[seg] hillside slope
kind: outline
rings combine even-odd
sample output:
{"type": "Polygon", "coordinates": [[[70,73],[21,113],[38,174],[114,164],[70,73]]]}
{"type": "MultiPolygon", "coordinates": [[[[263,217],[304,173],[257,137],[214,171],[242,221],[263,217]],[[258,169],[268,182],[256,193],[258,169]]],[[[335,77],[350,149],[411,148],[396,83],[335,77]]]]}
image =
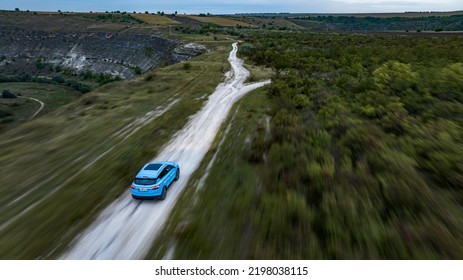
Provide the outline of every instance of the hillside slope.
{"type": "Polygon", "coordinates": [[[22,259],[51,258],[62,250],[95,216],[101,209],[110,203],[130,186],[133,174],[161,148],[187,121],[188,117],[200,109],[207,96],[220,82],[227,67],[226,58],[229,48],[229,42],[213,42],[214,51],[198,57],[186,63],[165,67],[134,80],[109,84],[48,115],[24,124],[0,135],[0,166],[0,191],[3,195],[0,199],[0,259],[22,259]]]}

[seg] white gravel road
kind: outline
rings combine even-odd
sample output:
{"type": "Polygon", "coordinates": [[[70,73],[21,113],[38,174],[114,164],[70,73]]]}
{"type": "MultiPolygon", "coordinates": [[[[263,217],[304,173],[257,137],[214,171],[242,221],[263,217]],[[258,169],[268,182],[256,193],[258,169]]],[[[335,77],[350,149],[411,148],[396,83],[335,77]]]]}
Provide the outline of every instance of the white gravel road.
{"type": "Polygon", "coordinates": [[[225,76],[225,81],[218,86],[203,108],[191,118],[184,128],[176,134],[173,138],[152,161],[168,160],[179,162],[181,170],[181,178],[172,184],[167,193],[167,198],[163,201],[143,201],[135,200],[131,197],[128,182],[127,192],[103,211],[93,224],[74,241],[72,248],[60,258],[65,259],[143,259],[150,247],[152,242],[165,223],[175,203],[188,181],[190,176],[197,167],[209,149],[221,124],[227,116],[233,104],[246,93],[270,83],[270,80],[245,85],[244,83],[250,72],[243,67],[243,61],[236,57],[238,43],[234,43],[228,59],[232,68],[225,76]]]}

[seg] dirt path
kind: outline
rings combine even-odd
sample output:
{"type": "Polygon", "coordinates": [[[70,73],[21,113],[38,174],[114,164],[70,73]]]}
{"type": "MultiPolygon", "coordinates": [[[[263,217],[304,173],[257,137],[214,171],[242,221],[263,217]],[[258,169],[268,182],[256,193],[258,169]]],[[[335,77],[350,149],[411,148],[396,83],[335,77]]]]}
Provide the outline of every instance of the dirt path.
{"type": "Polygon", "coordinates": [[[77,238],[71,249],[61,257],[65,259],[142,259],[149,249],[153,240],[162,228],[179,196],[186,185],[191,175],[197,167],[209,149],[220,126],[227,116],[234,103],[246,93],[269,83],[268,81],[244,85],[244,82],[249,75],[249,71],[244,68],[242,60],[236,57],[238,43],[234,43],[228,59],[232,68],[225,76],[225,81],[218,86],[205,105],[197,114],[192,117],[184,128],[176,134],[153,161],[168,160],[179,162],[182,171],[180,179],[170,187],[165,201],[139,201],[131,198],[128,186],[126,193],[105,209],[91,226],[77,238]]]}
{"type": "Polygon", "coordinates": [[[41,101],[35,98],[22,96],[17,96],[20,98],[32,100],[38,102],[40,104],[40,108],[28,119],[31,120],[38,115],[43,108],[44,108],[45,104],[41,101]]]}

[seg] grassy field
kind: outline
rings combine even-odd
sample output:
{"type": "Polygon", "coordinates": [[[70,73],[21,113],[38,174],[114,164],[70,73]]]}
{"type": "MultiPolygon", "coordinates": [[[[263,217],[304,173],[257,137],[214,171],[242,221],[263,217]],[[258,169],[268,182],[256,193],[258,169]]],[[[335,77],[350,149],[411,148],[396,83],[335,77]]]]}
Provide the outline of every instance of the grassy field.
{"type": "Polygon", "coordinates": [[[161,26],[176,25],[181,24],[168,16],[155,15],[149,14],[133,14],[132,16],[141,20],[151,25],[161,26]]]}
{"type": "Polygon", "coordinates": [[[0,172],[0,212],[0,258],[5,259],[21,259],[54,258],[59,254],[78,232],[91,222],[97,213],[118,196],[127,191],[134,173],[147,161],[155,156],[160,146],[170,139],[172,135],[186,123],[188,116],[196,112],[202,105],[204,95],[212,92],[230,66],[226,61],[231,45],[229,41],[215,42],[214,51],[188,61],[188,68],[181,64],[173,65],[149,73],[135,80],[109,84],[47,115],[0,135],[0,164],[2,168],[0,172]],[[156,118],[148,117],[166,107],[171,108],[156,118]],[[148,118],[137,126],[137,120],[148,118]]]}
{"type": "Polygon", "coordinates": [[[113,14],[99,13],[69,13],[47,12],[12,12],[0,11],[0,15],[3,25],[13,27],[29,30],[36,30],[54,32],[80,32],[84,31],[105,32],[117,32],[122,31],[134,26],[141,26],[139,20],[129,16],[130,15],[113,14]]]}
{"type": "MultiPolygon", "coordinates": [[[[42,116],[54,110],[71,102],[82,95],[81,93],[68,87],[50,84],[28,83],[24,83],[0,83],[0,93],[7,89],[17,95],[19,94],[26,97],[32,97],[40,100],[45,103],[45,107],[41,111],[37,117],[42,116]]],[[[19,125],[18,124],[28,120],[40,106],[38,103],[30,100],[18,98],[14,99],[8,99],[0,98],[0,109],[11,112],[12,115],[4,118],[0,118],[0,123],[9,128],[19,125]]]]}
{"type": "Polygon", "coordinates": [[[201,22],[215,24],[220,26],[231,27],[241,26],[244,27],[255,27],[254,25],[241,21],[233,19],[225,18],[226,17],[210,16],[203,17],[201,16],[186,16],[188,17],[201,22]]]}
{"type": "Polygon", "coordinates": [[[252,65],[254,64],[245,63],[244,65],[246,69],[250,70],[250,75],[247,81],[245,82],[253,82],[260,81],[268,79],[270,79],[273,74],[274,74],[274,70],[273,69],[260,66],[252,65]]]}

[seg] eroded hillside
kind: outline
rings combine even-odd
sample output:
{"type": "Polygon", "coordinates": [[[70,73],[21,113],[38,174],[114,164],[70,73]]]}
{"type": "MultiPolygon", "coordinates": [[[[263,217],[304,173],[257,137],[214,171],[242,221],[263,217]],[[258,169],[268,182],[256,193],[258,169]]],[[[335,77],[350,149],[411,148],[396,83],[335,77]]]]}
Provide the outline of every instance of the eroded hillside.
{"type": "Polygon", "coordinates": [[[32,75],[47,75],[56,66],[73,69],[79,72],[88,70],[94,73],[102,73],[120,77],[125,79],[132,78],[151,69],[183,61],[206,51],[205,47],[190,44],[185,45],[181,42],[164,38],[152,32],[148,34],[139,34],[128,30],[142,24],[132,16],[115,16],[103,21],[98,17],[91,18],[80,18],[75,16],[26,14],[16,15],[12,13],[2,13],[0,28],[0,71],[5,74],[14,75],[24,73],[32,75]],[[67,18],[64,22],[59,18],[67,18]],[[121,20],[128,21],[122,24],[121,20]],[[40,24],[44,22],[48,24],[40,24]]]}
{"type": "Polygon", "coordinates": [[[189,45],[184,46],[179,42],[167,39],[154,35],[146,35],[127,33],[88,32],[51,32],[19,30],[3,28],[0,32],[0,68],[3,73],[13,74],[25,72],[41,74],[49,69],[40,66],[46,64],[71,68],[79,71],[88,70],[97,73],[104,73],[125,78],[132,78],[153,68],[186,60],[202,52],[205,48],[189,45]]]}

